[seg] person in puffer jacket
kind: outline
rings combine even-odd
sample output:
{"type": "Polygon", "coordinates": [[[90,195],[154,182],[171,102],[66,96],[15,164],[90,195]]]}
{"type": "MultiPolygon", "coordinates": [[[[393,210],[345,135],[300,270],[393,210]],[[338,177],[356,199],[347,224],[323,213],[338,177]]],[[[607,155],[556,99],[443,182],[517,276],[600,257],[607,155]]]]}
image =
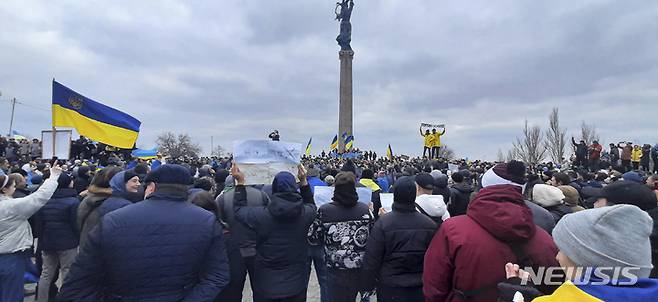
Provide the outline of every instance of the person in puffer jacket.
{"type": "Polygon", "coordinates": [[[558,251],[549,234],[535,225],[531,209],[525,204],[522,192],[525,181],[525,166],[522,162],[510,161],[511,162],[498,164],[486,172],[482,180],[482,188],[469,205],[466,215],[453,217],[445,221],[434,238],[425,256],[423,275],[423,292],[427,302],[441,301],[454,302],[461,301],[484,302],[497,301],[497,284],[505,280],[505,272],[500,269],[508,262],[523,264],[531,262],[536,266],[557,266],[556,256],[558,251]],[[520,261],[526,259],[532,261],[520,261]]]}
{"type": "Polygon", "coordinates": [[[444,202],[443,196],[439,195],[432,195],[435,181],[433,177],[428,173],[420,173],[415,176],[416,194],[415,204],[418,211],[426,215],[437,224],[437,229],[441,225],[443,221],[451,217],[444,202]]]}
{"type": "Polygon", "coordinates": [[[64,281],[77,254],[77,249],[79,242],[79,237],[76,225],[76,215],[78,206],[80,202],[77,197],[77,193],[73,186],[73,178],[66,173],[62,173],[59,177],[57,190],[53,194],[49,202],[34,215],[38,218],[41,235],[39,238],[39,247],[42,251],[43,265],[38,288],[38,301],[50,301],[50,292],[51,284],[58,268],[60,272],[59,279],[64,281]]]}
{"type": "Polygon", "coordinates": [[[532,192],[532,201],[537,204],[541,206],[550,212],[554,219],[556,224],[563,216],[572,213],[571,208],[564,203],[565,196],[563,192],[557,187],[552,186],[543,184],[538,184],[533,187],[532,192]]]}
{"type": "Polygon", "coordinates": [[[237,183],[234,195],[235,218],[258,233],[258,240],[256,248],[255,268],[256,272],[253,282],[255,291],[262,297],[262,301],[305,301],[307,286],[310,274],[309,247],[307,240],[308,231],[316,216],[316,206],[309,186],[306,179],[306,173],[303,166],[299,166],[300,191],[298,193],[295,178],[290,172],[279,172],[275,177],[272,184],[272,192],[269,205],[260,207],[248,206],[245,185],[245,175],[239,169],[238,165],[234,163],[231,169],[231,173],[237,183]]]}
{"type": "MultiPolygon", "coordinates": [[[[109,212],[109,208],[102,206],[106,200],[112,195],[112,190],[110,186],[110,181],[117,173],[121,172],[121,169],[117,167],[109,167],[101,170],[94,176],[88,189],[87,194],[78,207],[77,213],[76,226],[80,233],[80,248],[82,248],[86,242],[87,235],[93,227],[97,225],[103,215],[109,212]]],[[[117,207],[111,207],[113,211],[117,207]]]]}
{"type": "Polygon", "coordinates": [[[195,302],[211,302],[229,282],[229,269],[222,229],[214,214],[188,202],[187,186],[192,182],[189,170],[179,165],[167,164],[149,173],[145,180],[149,194],[146,200],[114,211],[102,217],[101,221],[89,234],[87,244],[81,248],[68,276],[64,281],[58,301],[107,301],[172,302],[176,301],[195,302]]]}
{"type": "Polygon", "coordinates": [[[341,172],[336,177],[333,201],[320,207],[317,217],[309,231],[309,240],[323,244],[328,271],[331,294],[334,301],[354,301],[360,289],[359,283],[367,241],[374,219],[374,217],[366,204],[357,202],[358,198],[355,177],[351,172],[341,172]]]}
{"type": "Polygon", "coordinates": [[[423,261],[426,250],[436,230],[436,224],[427,216],[418,212],[415,207],[416,189],[413,178],[408,176],[397,180],[394,185],[394,201],[392,207],[392,212],[382,215],[375,223],[368,238],[363,269],[363,284],[364,290],[370,290],[376,286],[378,302],[395,301],[423,301],[422,286],[423,261]]]}

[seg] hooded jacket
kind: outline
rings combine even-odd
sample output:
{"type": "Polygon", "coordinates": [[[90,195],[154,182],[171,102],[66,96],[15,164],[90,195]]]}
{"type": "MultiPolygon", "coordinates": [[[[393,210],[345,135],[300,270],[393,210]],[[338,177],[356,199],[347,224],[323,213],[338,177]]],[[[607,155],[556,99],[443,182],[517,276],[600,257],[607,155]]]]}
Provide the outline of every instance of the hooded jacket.
{"type": "Polygon", "coordinates": [[[259,272],[254,277],[253,283],[254,289],[258,294],[270,299],[279,299],[294,296],[306,290],[310,271],[307,236],[309,228],[316,215],[316,207],[309,186],[300,187],[300,193],[296,192],[295,177],[288,172],[280,172],[275,176],[272,186],[272,195],[268,206],[256,207],[247,206],[246,188],[242,185],[235,186],[235,218],[254,230],[258,236],[256,247],[255,269],[259,272]]]}
{"type": "Polygon", "coordinates": [[[634,162],[640,162],[643,153],[642,149],[638,146],[635,146],[632,151],[631,156],[631,161],[634,162]]]}
{"type": "Polygon", "coordinates": [[[482,189],[470,204],[466,215],[455,217],[445,221],[434,238],[425,256],[425,264],[423,274],[423,291],[426,301],[462,301],[456,290],[467,292],[480,289],[485,291],[467,300],[475,302],[496,301],[497,294],[496,285],[506,279],[504,267],[507,262],[519,263],[509,244],[517,244],[528,257],[532,259],[535,266],[560,266],[555,259],[558,250],[548,233],[534,224],[532,212],[524,202],[520,187],[512,185],[492,185],[482,189]]]}
{"type": "Polygon", "coordinates": [[[45,251],[62,251],[72,249],[78,246],[79,242],[79,237],[76,225],[77,211],[80,202],[77,197],[77,192],[71,188],[59,188],[53,194],[48,203],[43,207],[37,213],[41,235],[39,239],[40,248],[45,251]]]}
{"type": "Polygon", "coordinates": [[[451,194],[450,201],[448,205],[448,210],[452,216],[465,215],[468,207],[473,189],[471,185],[465,182],[455,184],[450,188],[451,194]]]}
{"type": "Polygon", "coordinates": [[[438,228],[446,219],[450,218],[450,214],[448,212],[446,204],[444,203],[443,196],[439,195],[432,195],[422,194],[424,195],[417,196],[415,201],[416,205],[416,209],[420,212],[426,215],[436,223],[438,228]]]}
{"type": "Polygon", "coordinates": [[[363,203],[359,203],[353,174],[342,172],[336,177],[337,181],[332,202],[323,205],[319,208],[317,217],[309,231],[309,242],[323,245],[325,253],[327,267],[331,269],[348,270],[358,269],[362,268],[366,244],[374,218],[367,205],[363,203]]]}

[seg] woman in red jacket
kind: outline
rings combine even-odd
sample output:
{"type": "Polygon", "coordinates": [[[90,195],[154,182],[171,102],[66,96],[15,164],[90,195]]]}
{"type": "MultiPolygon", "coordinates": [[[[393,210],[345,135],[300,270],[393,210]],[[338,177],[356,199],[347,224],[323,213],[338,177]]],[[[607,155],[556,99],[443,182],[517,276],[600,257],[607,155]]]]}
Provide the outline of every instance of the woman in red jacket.
{"type": "Polygon", "coordinates": [[[423,276],[423,293],[426,301],[489,301],[494,302],[497,298],[496,284],[506,279],[506,275],[500,268],[512,260],[517,260],[528,266],[537,267],[541,266],[550,267],[559,265],[554,257],[559,253],[549,234],[534,224],[531,210],[524,203],[522,192],[525,181],[525,165],[515,160],[505,164],[498,164],[483,175],[482,182],[483,188],[469,205],[466,214],[446,220],[432,241],[425,256],[423,276]]]}

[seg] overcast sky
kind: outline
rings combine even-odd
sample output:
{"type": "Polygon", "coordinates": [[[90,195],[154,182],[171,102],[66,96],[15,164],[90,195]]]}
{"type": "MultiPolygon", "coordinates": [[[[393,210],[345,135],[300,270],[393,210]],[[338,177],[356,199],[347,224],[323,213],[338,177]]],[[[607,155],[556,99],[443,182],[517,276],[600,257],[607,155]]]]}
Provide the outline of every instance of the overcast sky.
{"type": "MultiPolygon", "coordinates": [[[[187,132],[209,152],[211,135],[216,143],[229,147],[236,138],[265,138],[272,129],[279,129],[283,139],[305,144],[312,135],[314,154],[326,149],[337,130],[339,67],[337,37],[339,27],[333,13],[336,0],[236,1],[50,1],[4,0],[0,6],[0,88],[2,101],[13,97],[33,107],[17,105],[14,129],[35,136],[50,126],[51,82],[52,78],[86,96],[135,116],[142,122],[138,147],[150,148],[161,131],[187,132]]],[[[443,141],[464,157],[494,159],[498,150],[508,150],[514,137],[520,134],[524,119],[545,128],[551,107],[559,107],[562,123],[571,133],[578,133],[581,120],[595,124],[605,142],[631,140],[654,144],[658,141],[658,1],[514,1],[356,0],[353,13],[354,131],[356,146],[383,154],[388,142],[396,153],[417,154],[423,150],[418,128],[420,122],[445,123],[448,129],[443,141]]],[[[8,102],[0,102],[0,130],[8,132],[10,107],[8,102]]]]}

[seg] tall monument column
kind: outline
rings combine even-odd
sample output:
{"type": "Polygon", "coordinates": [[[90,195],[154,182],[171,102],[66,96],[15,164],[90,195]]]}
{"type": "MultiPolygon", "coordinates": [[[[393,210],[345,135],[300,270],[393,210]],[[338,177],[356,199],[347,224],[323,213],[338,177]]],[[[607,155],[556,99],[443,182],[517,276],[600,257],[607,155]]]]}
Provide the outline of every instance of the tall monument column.
{"type": "Polygon", "coordinates": [[[345,142],[342,136],[345,132],[348,136],[353,135],[353,99],[352,76],[352,60],[355,53],[351,50],[339,50],[340,68],[340,79],[339,102],[339,149],[341,153],[345,150],[345,142]]]}
{"type": "Polygon", "coordinates": [[[351,38],[351,26],[350,19],[354,4],[353,0],[342,0],[338,2],[335,9],[336,19],[340,21],[340,33],[336,39],[341,48],[339,52],[340,68],[339,110],[338,149],[339,154],[345,152],[345,138],[343,134],[347,135],[346,137],[353,135],[353,96],[352,73],[352,63],[354,52],[350,46],[351,38]]]}

